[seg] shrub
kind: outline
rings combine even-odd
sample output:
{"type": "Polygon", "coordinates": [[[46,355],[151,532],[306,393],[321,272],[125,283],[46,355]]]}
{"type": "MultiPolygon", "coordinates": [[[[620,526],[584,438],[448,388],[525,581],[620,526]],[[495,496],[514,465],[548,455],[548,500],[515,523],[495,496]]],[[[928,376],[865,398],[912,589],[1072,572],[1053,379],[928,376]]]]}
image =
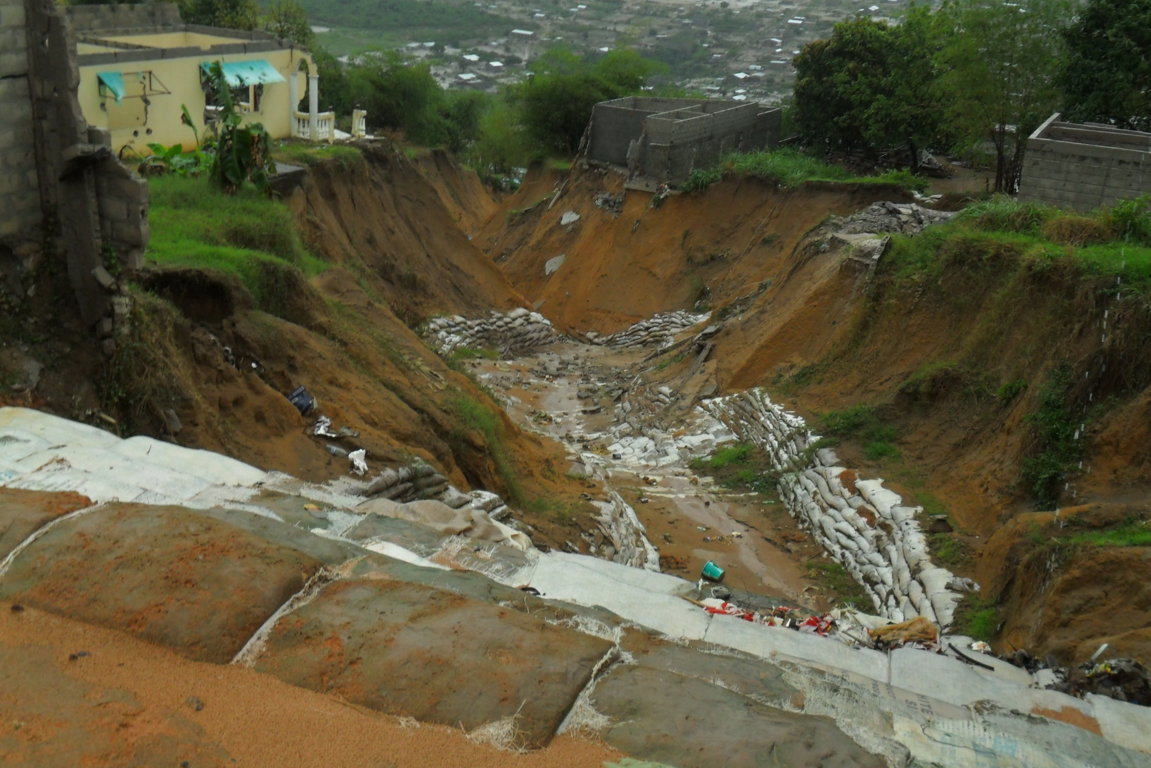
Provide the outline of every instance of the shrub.
{"type": "Polygon", "coordinates": [[[977,203],[963,210],[958,218],[972,223],[980,229],[987,230],[1036,234],[1047,220],[1056,215],[1056,209],[1036,203],[1024,203],[1004,195],[997,195],[989,200],[977,203]]]}

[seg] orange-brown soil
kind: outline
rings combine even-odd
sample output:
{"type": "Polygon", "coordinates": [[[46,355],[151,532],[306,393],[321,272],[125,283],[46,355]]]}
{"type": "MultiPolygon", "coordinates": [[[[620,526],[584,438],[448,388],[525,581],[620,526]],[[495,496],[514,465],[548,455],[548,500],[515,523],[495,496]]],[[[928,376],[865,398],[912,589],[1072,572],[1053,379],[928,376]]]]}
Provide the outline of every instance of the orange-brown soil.
{"type": "MultiPolygon", "coordinates": [[[[579,542],[579,531],[591,528],[561,448],[497,415],[496,441],[461,418],[466,403],[499,409],[472,381],[432,353],[411,329],[439,312],[477,315],[522,305],[537,307],[562,330],[613,332],[661,310],[711,308],[725,324],[708,361],[692,369],[690,358],[650,372],[651,379],[701,395],[759,385],[818,425],[821,412],[869,404],[894,431],[898,457],[870,460],[863,440],[846,439],[836,450],[863,476],[880,476],[912,502],[949,517],[972,552],[947,565],[984,583],[983,597],[1000,602],[1005,623],[1000,644],[1077,659],[1113,637],[1132,656],[1151,658],[1147,632],[1151,567],[1145,546],[1115,551],[1081,547],[1069,552],[1058,579],[1040,579],[1025,563],[1044,543],[1023,514],[1034,508],[1019,481],[1020,467],[1035,450],[1033,415],[1050,370],[1064,362],[1074,374],[1073,400],[1089,409],[1085,463],[1061,501],[1145,515],[1151,475],[1151,375],[1145,352],[1151,326],[1146,309],[1052,270],[1030,273],[993,257],[949,260],[940,280],[911,282],[868,270],[818,235],[828,214],[848,214],[876,200],[899,199],[891,188],[817,185],[786,191],[754,179],[729,179],[700,194],[672,196],[653,208],[650,194],[624,190],[620,176],[576,167],[570,174],[535,173],[515,195],[499,203],[441,153],[410,160],[387,144],[369,151],[363,165],[320,165],[288,200],[313,251],[337,265],[309,282],[288,280],[278,313],[257,312],[243,288],[220,276],[182,271],[141,280],[166,302],[147,302],[141,311],[136,357],[122,357],[111,381],[134,383],[116,416],[121,430],[164,434],[164,410],[172,409],[182,426],[173,439],[318,481],[346,473],[348,460],[331,456],[284,397],[294,386],[307,385],[335,424],[357,430],[371,467],[419,456],[433,462],[459,485],[490,488],[520,501],[540,543],[579,542]],[[618,217],[593,204],[597,193],[625,195],[618,217]],[[1133,578],[1105,596],[1093,581],[1111,582],[1116,568],[1133,578]],[[562,253],[565,263],[549,277],[543,265],[562,253]],[[996,394],[1017,381],[1022,389],[1013,399],[996,394]],[[239,367],[226,364],[220,346],[231,347],[239,367]],[[560,226],[566,211],[581,214],[577,223],[560,226]]],[[[108,403],[110,392],[96,353],[76,341],[86,337],[44,303],[44,317],[24,319],[31,350],[47,360],[41,386],[32,394],[5,389],[3,401],[40,405],[77,418],[108,403]],[[55,322],[58,339],[39,340],[55,322]]]]}
{"type": "Polygon", "coordinates": [[[533,178],[485,227],[478,240],[527,299],[564,329],[614,331],[656,312],[707,307],[726,322],[708,361],[685,379],[691,359],[651,374],[653,379],[692,392],[729,392],[760,385],[819,427],[820,413],[868,405],[893,429],[898,457],[867,459],[865,440],[846,440],[837,448],[843,460],[936,514],[947,514],[968,554],[946,565],[983,583],[983,598],[999,604],[1004,625],[999,644],[1078,662],[1111,638],[1129,655],[1151,659],[1147,622],[1151,603],[1151,551],[1145,547],[1072,547],[1055,586],[1021,565],[1043,540],[1019,520],[1032,505],[1020,480],[1023,463],[1038,451],[1034,416],[1051,370],[1065,364],[1073,374],[1070,398],[1081,410],[1088,451],[1081,472],[1073,475],[1061,501],[1126,509],[1127,518],[1146,519],[1151,475],[1151,372],[1142,351],[1151,335],[1151,314],[1136,301],[1123,300],[1104,286],[1055,271],[1031,274],[997,254],[951,255],[937,282],[905,281],[851,259],[819,228],[829,214],[848,214],[875,200],[899,199],[890,189],[819,184],[786,191],[753,179],[729,179],[700,194],[675,195],[653,209],[650,194],[626,190],[617,174],[577,169],[569,175],[533,178]],[[598,193],[624,194],[623,213],[616,217],[592,203],[598,193]],[[1110,568],[1133,574],[1131,585],[1107,591],[1110,568]],[[549,277],[544,262],[562,252],[565,264],[549,277]],[[560,216],[570,209],[582,218],[561,227],[560,216]],[[1012,398],[998,395],[1012,386],[1022,391],[1012,398]],[[1003,547],[1022,549],[1003,558],[1003,547]]]}
{"type": "Polygon", "coordinates": [[[545,768],[551,766],[601,768],[604,762],[618,760],[620,754],[602,745],[560,735],[545,749],[523,755],[471,742],[461,730],[393,717],[291,685],[251,669],[191,661],[171,651],[119,633],[3,602],[0,606],[0,680],[0,761],[6,766],[49,768],[83,765],[98,768],[134,765],[249,766],[253,768],[359,766],[387,768],[545,768]]]}

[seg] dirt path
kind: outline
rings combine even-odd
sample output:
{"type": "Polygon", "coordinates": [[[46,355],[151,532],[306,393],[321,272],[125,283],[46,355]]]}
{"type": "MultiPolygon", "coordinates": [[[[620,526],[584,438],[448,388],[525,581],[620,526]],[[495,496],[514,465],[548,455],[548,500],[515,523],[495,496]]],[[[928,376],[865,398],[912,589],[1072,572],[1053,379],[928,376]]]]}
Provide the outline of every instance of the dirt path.
{"type": "Polygon", "coordinates": [[[808,577],[807,561],[820,556],[821,549],[798,527],[777,499],[726,490],[690,468],[686,459],[662,465],[625,458],[608,449],[616,439],[610,430],[624,420],[617,395],[635,378],[638,365],[650,349],[619,350],[567,341],[534,355],[511,361],[473,361],[473,371],[482,382],[503,395],[510,415],[524,427],[544,433],[567,445],[574,453],[595,454],[604,467],[607,483],[632,505],[660,556],[661,569],[690,580],[698,579],[703,565],[710,560],[725,569],[725,585],[816,607],[826,607],[818,582],[808,577]]]}

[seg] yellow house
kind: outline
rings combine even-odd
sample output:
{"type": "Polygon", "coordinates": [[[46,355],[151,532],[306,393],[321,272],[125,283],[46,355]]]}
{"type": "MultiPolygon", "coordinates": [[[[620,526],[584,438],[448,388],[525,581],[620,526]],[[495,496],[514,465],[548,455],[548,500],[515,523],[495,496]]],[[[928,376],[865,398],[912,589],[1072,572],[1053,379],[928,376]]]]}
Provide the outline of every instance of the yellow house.
{"type": "Polygon", "coordinates": [[[260,122],[274,139],[295,136],[330,141],[335,135],[333,114],[318,111],[318,76],[310,53],[290,42],[267,34],[183,24],[175,4],[97,5],[73,6],[68,9],[74,39],[79,76],[78,97],[84,117],[92,125],[110,131],[113,149],[121,156],[149,154],[148,143],[194,145],[194,131],[182,120],[185,107],[202,140],[219,106],[205,75],[212,62],[220,62],[235,103],[247,122],[260,122]],[[307,97],[308,111],[300,111],[300,101],[307,97]]]}

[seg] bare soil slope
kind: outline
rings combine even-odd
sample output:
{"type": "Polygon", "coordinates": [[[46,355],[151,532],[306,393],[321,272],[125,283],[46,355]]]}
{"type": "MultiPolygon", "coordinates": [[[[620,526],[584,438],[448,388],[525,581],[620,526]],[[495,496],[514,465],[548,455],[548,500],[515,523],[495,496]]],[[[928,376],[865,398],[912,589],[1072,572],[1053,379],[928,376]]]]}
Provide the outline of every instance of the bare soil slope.
{"type": "Polygon", "coordinates": [[[1151,371],[1142,352],[1151,338],[1151,314],[1141,302],[1062,270],[1031,271],[1020,261],[996,252],[946,256],[942,274],[928,281],[903,279],[881,267],[873,274],[821,225],[829,214],[847,214],[892,196],[890,188],[811,185],[788,191],[751,179],[729,179],[700,194],[674,196],[653,209],[650,194],[623,190],[620,176],[579,168],[566,177],[531,180],[484,229],[481,243],[527,298],[564,329],[613,331],[653,312],[708,307],[724,325],[707,366],[672,365],[658,376],[689,394],[733,391],[759,385],[819,426],[821,413],[864,405],[894,430],[897,455],[869,460],[865,438],[845,440],[838,450],[845,459],[937,514],[946,513],[957,530],[948,566],[984,583],[983,597],[999,603],[1001,645],[1080,661],[1105,640],[1116,651],[1151,660],[1151,639],[1145,629],[1151,609],[1151,548],[1063,546],[1051,573],[1036,572],[1034,561],[1058,537],[1026,514],[1036,508],[1020,478],[1023,464],[1042,450],[1037,433],[1045,387],[1057,368],[1070,372],[1067,400],[1086,437],[1086,460],[1062,493],[1063,504],[1092,504],[1078,512],[1077,525],[1092,527],[1147,518],[1151,486],[1151,455],[1147,431],[1151,418],[1151,371]],[[624,194],[620,215],[596,207],[595,197],[624,194]],[[1133,578],[1105,587],[1116,567],[1133,578]],[[544,264],[563,253],[563,265],[547,276],[544,264]],[[569,210],[581,219],[564,227],[559,218],[569,210]]]}

